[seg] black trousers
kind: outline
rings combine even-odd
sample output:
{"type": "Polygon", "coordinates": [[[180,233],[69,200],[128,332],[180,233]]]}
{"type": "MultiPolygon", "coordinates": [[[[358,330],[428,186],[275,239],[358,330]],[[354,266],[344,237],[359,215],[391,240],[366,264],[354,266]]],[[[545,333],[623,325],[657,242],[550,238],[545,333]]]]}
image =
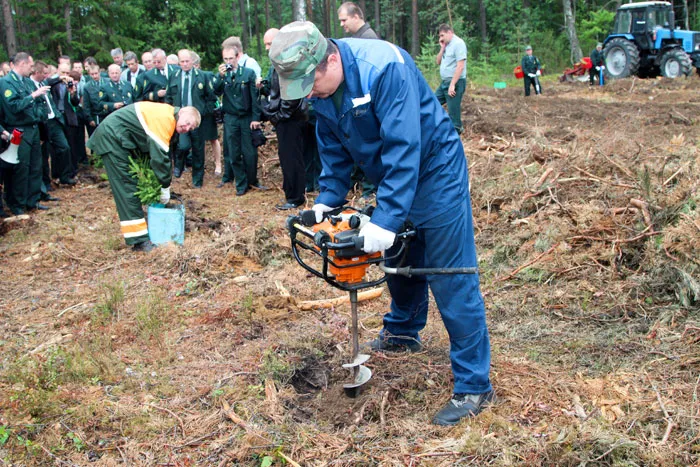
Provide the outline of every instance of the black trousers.
{"type": "Polygon", "coordinates": [[[304,204],[305,198],[304,131],[307,122],[301,120],[290,120],[277,122],[276,128],[278,137],[278,151],[283,177],[283,189],[287,203],[304,204]]]}
{"type": "Polygon", "coordinates": [[[73,126],[68,125],[66,128],[66,135],[71,154],[71,176],[75,176],[77,172],[79,163],[84,163],[87,159],[84,134],[85,128],[83,125],[73,126]]]}
{"type": "Polygon", "coordinates": [[[541,87],[538,77],[532,78],[525,74],[524,79],[525,92],[525,96],[530,96],[530,85],[534,88],[537,95],[541,94],[541,87]]]}
{"type": "MultiPolygon", "coordinates": [[[[50,170],[51,178],[58,178],[62,184],[72,178],[71,151],[66,137],[65,128],[56,118],[48,120],[46,124],[48,132],[48,142],[51,146],[51,165],[50,170]]],[[[43,160],[47,162],[47,158],[43,160]]]]}

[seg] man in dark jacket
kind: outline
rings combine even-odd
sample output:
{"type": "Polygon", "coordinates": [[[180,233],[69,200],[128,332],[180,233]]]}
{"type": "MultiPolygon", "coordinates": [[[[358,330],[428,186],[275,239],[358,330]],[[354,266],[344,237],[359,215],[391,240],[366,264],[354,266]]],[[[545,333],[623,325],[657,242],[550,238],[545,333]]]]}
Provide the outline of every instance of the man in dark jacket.
{"type": "Polygon", "coordinates": [[[592,86],[595,82],[595,77],[598,76],[599,77],[602,70],[605,70],[605,59],[604,55],[602,51],[603,46],[602,43],[598,43],[595,49],[591,52],[590,57],[592,65],[589,71],[590,82],[588,83],[592,86]]]}
{"type": "MultiPolygon", "coordinates": [[[[305,203],[304,131],[308,117],[305,99],[283,100],[280,95],[279,78],[277,73],[271,65],[269,76],[269,100],[265,102],[262,109],[263,117],[271,122],[276,128],[278,139],[278,153],[283,176],[283,189],[285,196],[285,202],[275,206],[280,210],[288,210],[296,208],[305,203]]],[[[273,39],[279,30],[275,28],[267,31],[264,36],[264,41],[268,52],[273,39]]]]}
{"type": "Polygon", "coordinates": [[[541,65],[537,57],[533,56],[532,47],[529,45],[525,47],[526,55],[522,58],[521,65],[524,75],[525,97],[530,96],[530,86],[535,88],[536,95],[541,95],[541,86],[538,78],[541,74],[541,65]]]}
{"type": "Polygon", "coordinates": [[[373,39],[379,39],[379,37],[373,29],[364,20],[364,16],[361,8],[353,2],[345,2],[338,8],[338,17],[341,26],[347,34],[349,34],[352,38],[373,39]]]}
{"type": "MultiPolygon", "coordinates": [[[[175,71],[171,76],[167,87],[166,102],[176,107],[194,106],[202,116],[212,112],[216,101],[212,83],[202,71],[193,68],[192,51],[183,49],[178,52],[180,69],[175,71]]],[[[175,177],[179,178],[184,170],[186,154],[192,149],[192,185],[197,188],[203,185],[205,151],[203,137],[198,127],[192,131],[180,134],[178,142],[178,149],[175,155],[175,161],[173,173],[175,177]]]]}

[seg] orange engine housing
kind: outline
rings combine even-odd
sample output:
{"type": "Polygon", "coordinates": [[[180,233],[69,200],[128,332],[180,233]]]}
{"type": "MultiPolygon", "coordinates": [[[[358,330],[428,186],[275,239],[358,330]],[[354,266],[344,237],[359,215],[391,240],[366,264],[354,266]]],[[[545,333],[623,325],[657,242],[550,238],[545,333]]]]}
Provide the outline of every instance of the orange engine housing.
{"type": "MultiPolygon", "coordinates": [[[[357,264],[364,263],[370,259],[381,258],[380,252],[370,254],[366,253],[360,249],[345,249],[341,250],[329,249],[328,255],[335,265],[329,262],[329,270],[334,276],[336,281],[347,284],[355,284],[363,282],[364,277],[370,264],[357,264]]],[[[341,215],[342,219],[334,224],[328,219],[320,223],[313,226],[313,231],[318,232],[322,231],[329,235],[332,242],[340,243],[347,241],[348,238],[355,236],[359,233],[359,229],[351,227],[349,219],[353,216],[363,216],[354,211],[345,210],[341,215]]]]}

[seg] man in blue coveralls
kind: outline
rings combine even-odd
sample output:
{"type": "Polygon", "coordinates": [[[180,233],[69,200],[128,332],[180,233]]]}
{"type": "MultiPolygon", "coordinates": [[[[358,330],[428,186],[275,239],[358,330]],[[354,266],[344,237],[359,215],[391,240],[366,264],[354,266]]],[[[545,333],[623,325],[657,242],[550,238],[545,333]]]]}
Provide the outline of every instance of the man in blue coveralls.
{"type": "MultiPolygon", "coordinates": [[[[451,121],[407,52],[388,42],[353,39],[328,40],[309,22],[294,22],[282,28],[272,43],[269,56],[279,75],[281,96],[285,99],[311,98],[317,114],[317,138],[323,169],[320,179],[320,193],[313,208],[319,223],[324,213],[344,204],[351,184],[351,170],[355,162],[377,187],[377,206],[369,222],[361,229],[366,253],[385,251],[391,255],[396,234],[408,220],[417,228],[417,237],[412,243],[406,264],[415,267],[475,267],[477,263],[473,231],[466,159],[459,137],[451,121]]],[[[490,346],[478,275],[435,275],[409,278],[392,275],[387,282],[392,298],[391,311],[384,316],[384,327],[379,337],[369,344],[376,351],[421,350],[419,333],[426,325],[430,285],[450,338],[454,393],[450,401],[433,417],[433,424],[454,426],[463,418],[478,414],[495,395],[489,380],[490,346]]]]}

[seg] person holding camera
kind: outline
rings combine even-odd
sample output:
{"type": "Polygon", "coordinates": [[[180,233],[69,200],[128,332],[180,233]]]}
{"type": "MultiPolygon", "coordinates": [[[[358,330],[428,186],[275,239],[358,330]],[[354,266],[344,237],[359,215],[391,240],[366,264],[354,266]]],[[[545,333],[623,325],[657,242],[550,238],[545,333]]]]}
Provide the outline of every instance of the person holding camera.
{"type": "Polygon", "coordinates": [[[224,47],[222,51],[223,62],[218,68],[218,76],[213,77],[213,86],[216,94],[222,96],[224,116],[224,173],[221,181],[216,187],[221,188],[227,183],[236,183],[236,196],[243,196],[250,188],[267,189],[260,185],[257,176],[258,155],[253,143],[251,130],[257,129],[261,127],[260,119],[261,113],[255,72],[251,69],[239,65],[240,51],[237,47],[224,47]]]}
{"type": "MultiPolygon", "coordinates": [[[[79,103],[79,98],[77,94],[77,87],[69,75],[70,69],[70,63],[63,62],[58,66],[57,74],[46,79],[45,84],[51,87],[50,93],[51,97],[49,101],[51,107],[48,111],[48,119],[45,124],[46,134],[45,140],[50,146],[44,145],[43,152],[43,176],[45,188],[50,188],[52,179],[59,179],[59,184],[71,186],[77,183],[73,177],[73,169],[71,161],[71,150],[66,137],[66,113],[70,111],[72,117],[76,117],[72,107],[77,107],[79,103]],[[48,163],[50,151],[50,178],[48,163]]],[[[42,199],[49,200],[50,196],[43,194],[42,199]]],[[[35,73],[38,67],[41,62],[37,62],[35,66],[35,73]]],[[[45,76],[46,68],[44,68],[43,76],[45,76]]]]}

